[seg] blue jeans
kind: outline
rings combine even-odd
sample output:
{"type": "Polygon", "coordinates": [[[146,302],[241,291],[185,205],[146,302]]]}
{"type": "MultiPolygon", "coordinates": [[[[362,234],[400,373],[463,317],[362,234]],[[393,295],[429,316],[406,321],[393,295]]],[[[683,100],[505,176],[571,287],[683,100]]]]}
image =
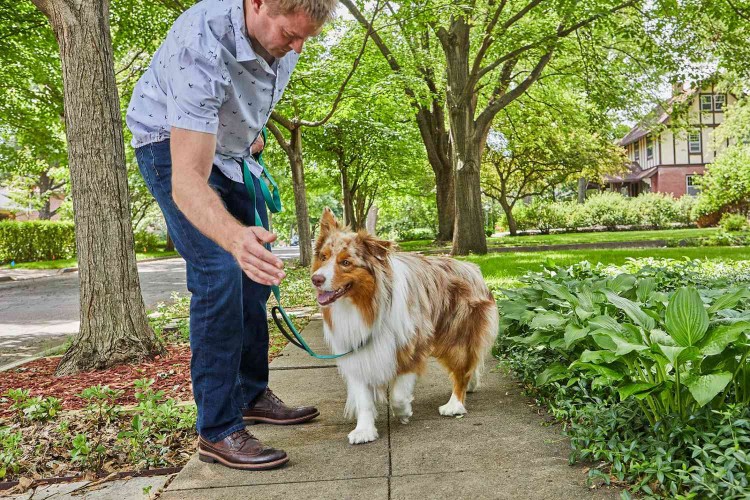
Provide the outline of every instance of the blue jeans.
{"type": "MultiPolygon", "coordinates": [[[[198,409],[197,432],[206,439],[215,442],[244,427],[241,411],[266,389],[268,382],[268,327],[266,317],[266,304],[271,287],[254,282],[243,273],[233,256],[204,235],[188,221],[173,201],[171,186],[171,160],[169,139],[136,148],[137,161],[148,188],[160,206],[176,249],[187,263],[187,286],[191,293],[190,316],[191,373],[194,397],[198,409]]],[[[233,216],[246,225],[254,225],[254,213],[245,185],[229,180],[214,165],[208,181],[233,216]]],[[[267,227],[267,214],[258,179],[254,178],[258,213],[267,227]]]]}

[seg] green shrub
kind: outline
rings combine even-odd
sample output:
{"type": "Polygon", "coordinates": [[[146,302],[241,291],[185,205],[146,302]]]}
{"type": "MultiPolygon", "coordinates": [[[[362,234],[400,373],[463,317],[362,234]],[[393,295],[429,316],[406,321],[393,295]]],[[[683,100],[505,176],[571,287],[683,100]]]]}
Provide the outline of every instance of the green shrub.
{"type": "Polygon", "coordinates": [[[8,476],[12,476],[18,472],[20,468],[19,461],[22,455],[21,443],[23,434],[19,431],[14,431],[8,427],[0,427],[0,481],[2,481],[8,476]]]}
{"type": "Polygon", "coordinates": [[[598,226],[604,226],[609,229],[613,229],[617,226],[626,225],[634,225],[642,223],[638,213],[631,204],[629,199],[617,193],[609,192],[603,192],[589,198],[584,205],[586,214],[587,225],[598,226]]]}
{"type": "Polygon", "coordinates": [[[671,223],[680,219],[680,207],[677,201],[671,194],[653,193],[645,193],[631,200],[632,207],[639,215],[641,224],[647,225],[656,228],[664,227],[671,223]]]}
{"type": "Polygon", "coordinates": [[[431,228],[412,228],[408,229],[398,230],[398,235],[397,239],[400,241],[405,241],[427,239],[435,239],[435,231],[431,228]]]}
{"type": "Polygon", "coordinates": [[[721,218],[719,224],[722,230],[727,231],[740,231],[746,229],[748,226],[748,220],[744,215],[738,214],[725,213],[721,218]]]}
{"type": "Polygon", "coordinates": [[[157,234],[144,230],[134,232],[134,247],[136,252],[152,252],[158,250],[161,243],[157,234]]]}
{"type": "Polygon", "coordinates": [[[661,267],[658,260],[629,261],[630,274],[615,266],[592,266],[587,263],[526,275],[524,288],[505,291],[506,299],[500,301],[501,331],[496,352],[506,360],[512,371],[529,385],[556,418],[565,421],[573,449],[571,459],[610,463],[606,472],[593,468],[590,476],[608,481],[610,476],[633,483],[633,490],[651,495],[694,498],[746,498],[750,460],[745,451],[750,441],[750,362],[750,291],[746,285],[730,288],[718,286],[726,273],[714,270],[714,276],[705,276],[704,261],[672,261],[661,267]],[[711,288],[695,288],[694,284],[710,284],[711,288]]]}
{"type": "Polygon", "coordinates": [[[673,221],[675,222],[683,224],[695,223],[694,208],[697,202],[697,200],[695,196],[684,195],[677,200],[677,210],[678,208],[677,218],[673,221]]]}
{"type": "Polygon", "coordinates": [[[565,213],[561,208],[559,203],[553,203],[541,200],[536,200],[530,204],[520,206],[518,210],[518,215],[516,219],[518,229],[522,230],[537,229],[544,234],[548,234],[551,229],[564,228],[566,225],[565,213]]]}
{"type": "Polygon", "coordinates": [[[20,262],[26,262],[44,260],[67,259],[75,257],[75,239],[74,224],[65,222],[39,221],[18,222],[14,221],[0,221],[0,263],[13,261],[20,262]]]}

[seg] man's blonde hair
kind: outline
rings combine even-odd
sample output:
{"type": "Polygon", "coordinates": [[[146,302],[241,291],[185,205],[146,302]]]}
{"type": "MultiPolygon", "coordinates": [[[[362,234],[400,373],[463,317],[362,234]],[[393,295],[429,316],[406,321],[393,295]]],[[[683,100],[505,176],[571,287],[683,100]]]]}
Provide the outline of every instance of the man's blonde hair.
{"type": "Polygon", "coordinates": [[[283,15],[299,11],[303,12],[312,19],[320,23],[328,22],[334,19],[334,15],[338,4],[338,0],[267,0],[267,4],[273,13],[283,15]]]}

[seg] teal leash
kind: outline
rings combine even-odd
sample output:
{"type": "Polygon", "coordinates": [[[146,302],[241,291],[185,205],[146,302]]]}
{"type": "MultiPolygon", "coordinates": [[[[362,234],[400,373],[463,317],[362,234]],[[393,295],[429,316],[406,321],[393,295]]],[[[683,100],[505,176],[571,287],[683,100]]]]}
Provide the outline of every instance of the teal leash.
{"type": "MultiPolygon", "coordinates": [[[[271,289],[278,305],[272,308],[272,317],[282,333],[288,340],[298,347],[304,350],[310,355],[318,359],[325,360],[335,359],[349,354],[355,350],[340,354],[322,355],[314,352],[309,346],[295,327],[281,303],[280,290],[277,285],[271,285],[271,289]],[[281,316],[283,321],[289,329],[294,338],[287,333],[277,315],[278,312],[281,316]]],[[[279,213],[282,209],[278,186],[268,171],[261,155],[258,156],[258,162],[263,168],[259,184],[266,204],[271,213],[279,213]],[[263,177],[268,180],[271,188],[264,181],[263,177]]],[[[255,225],[269,230],[263,223],[256,206],[256,197],[252,175],[246,162],[243,158],[243,176],[244,184],[249,194],[254,211],[255,225]]],[[[266,139],[265,128],[263,134],[266,139]]]]}

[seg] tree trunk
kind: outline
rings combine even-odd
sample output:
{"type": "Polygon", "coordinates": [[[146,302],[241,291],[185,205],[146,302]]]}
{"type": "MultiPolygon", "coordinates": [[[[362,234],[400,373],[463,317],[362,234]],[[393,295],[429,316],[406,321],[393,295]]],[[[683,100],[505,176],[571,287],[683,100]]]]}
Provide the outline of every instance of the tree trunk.
{"type": "Polygon", "coordinates": [[[481,155],[489,125],[485,131],[478,130],[474,117],[476,102],[475,96],[467,92],[466,85],[469,74],[469,27],[464,17],[458,17],[454,21],[449,32],[441,34],[440,38],[446,57],[446,68],[447,86],[446,91],[452,148],[452,160],[454,171],[456,216],[455,220],[452,251],[453,255],[466,255],[470,253],[483,254],[487,252],[486,236],[484,230],[484,219],[481,199],[480,176],[481,155]]]}
{"type": "Polygon", "coordinates": [[[339,168],[341,176],[341,185],[343,200],[343,211],[344,225],[348,226],[353,229],[355,229],[355,223],[353,197],[348,176],[348,170],[346,166],[340,163],[339,168]]]}
{"type": "Polygon", "coordinates": [[[369,210],[367,215],[366,224],[366,230],[371,234],[376,235],[376,231],[378,215],[378,209],[377,205],[372,205],[369,210]]]}
{"type": "Polygon", "coordinates": [[[59,45],[63,74],[65,119],[80,281],[80,329],[71,346],[58,365],[55,375],[65,375],[84,370],[99,369],[121,363],[136,362],[163,352],[146,318],[133,246],[121,119],[113,66],[112,48],[108,21],[109,13],[108,2],[87,1],[33,0],[36,6],[49,18],[59,45]]]}
{"type": "Polygon", "coordinates": [[[299,237],[300,259],[300,264],[304,266],[309,266],[312,261],[312,243],[309,214],[306,198],[306,189],[304,177],[304,172],[302,152],[302,141],[301,128],[296,126],[291,132],[290,148],[292,153],[290,158],[295,202],[295,206],[299,237]]]}
{"type": "Polygon", "coordinates": [[[175,251],[174,241],[172,240],[171,236],[167,230],[166,244],[165,247],[165,251],[175,251]]]}
{"type": "Polygon", "coordinates": [[[453,237],[453,231],[455,220],[455,200],[454,177],[449,133],[445,130],[445,120],[442,105],[434,101],[432,111],[421,105],[416,117],[422,139],[425,146],[429,163],[435,175],[436,183],[436,202],[438,218],[438,233],[436,239],[440,241],[451,241],[453,237]]]}
{"type": "Polygon", "coordinates": [[[47,196],[45,200],[45,195],[52,185],[52,181],[46,172],[42,172],[39,179],[39,185],[38,185],[40,197],[44,200],[42,205],[39,211],[39,220],[51,220],[51,200],[47,196]]]}
{"type": "Polygon", "coordinates": [[[500,200],[501,206],[506,216],[506,219],[508,223],[508,230],[511,236],[517,236],[517,224],[513,216],[512,209],[514,208],[505,201],[500,200]]]}
{"type": "Polygon", "coordinates": [[[577,192],[578,192],[577,201],[580,205],[581,204],[585,203],[587,187],[588,186],[588,182],[586,178],[581,177],[578,181],[577,192]]]}

